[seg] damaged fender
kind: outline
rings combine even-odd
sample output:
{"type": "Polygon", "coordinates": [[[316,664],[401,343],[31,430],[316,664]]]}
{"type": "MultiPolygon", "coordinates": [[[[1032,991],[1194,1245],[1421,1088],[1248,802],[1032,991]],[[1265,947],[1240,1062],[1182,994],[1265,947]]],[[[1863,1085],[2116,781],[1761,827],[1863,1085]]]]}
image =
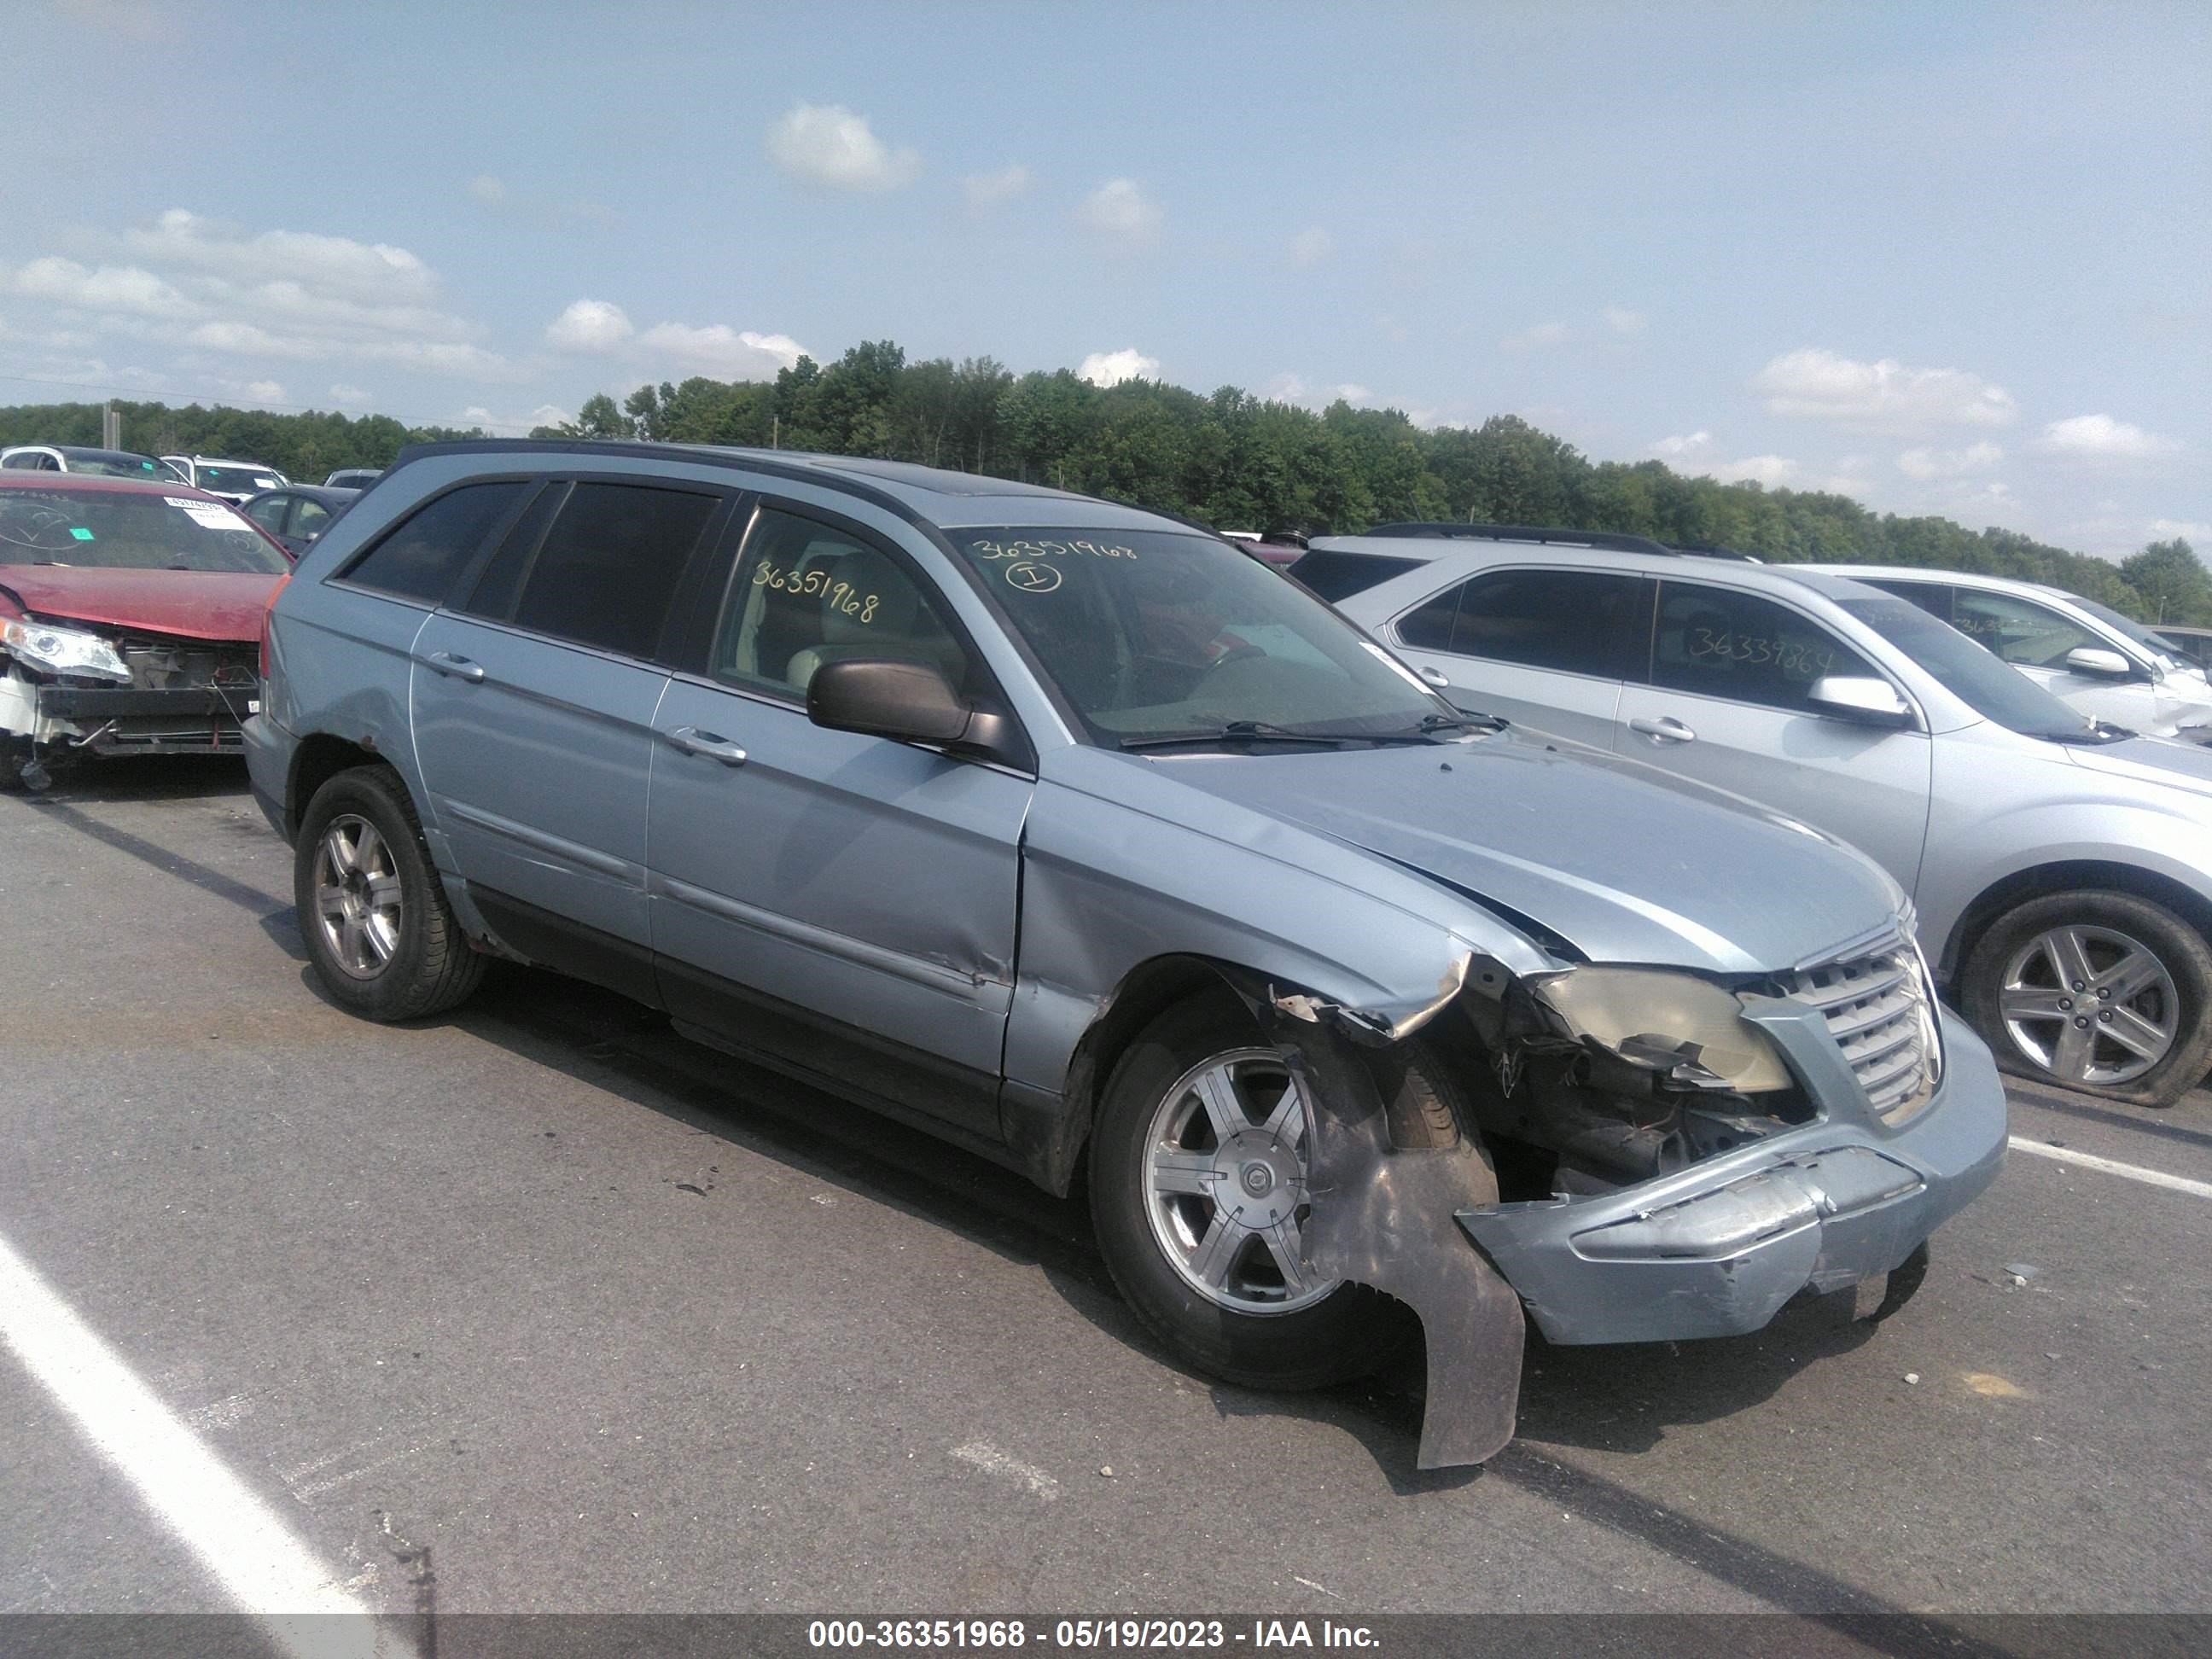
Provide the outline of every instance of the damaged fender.
{"type": "Polygon", "coordinates": [[[1370,1285],[1410,1305],[1422,1323],[1426,1349],[1425,1401],[1418,1464],[1423,1469],[1480,1463],[1504,1448],[1515,1431],[1525,1331],[1520,1297],[1453,1223],[1458,1211],[1497,1201],[1497,1182],[1489,1162],[1464,1125],[1450,1146],[1397,1144],[1429,1137],[1394,1134],[1385,1092],[1389,1049],[1414,1033],[1457,994],[1471,973],[1494,981],[1504,976],[1497,964],[1462,955],[1433,1004],[1396,1015],[1365,1014],[1300,994],[1284,994],[1242,975],[1231,975],[1298,1082],[1308,1103],[1310,1218],[1304,1231],[1304,1258],[1316,1273],[1370,1285]]]}

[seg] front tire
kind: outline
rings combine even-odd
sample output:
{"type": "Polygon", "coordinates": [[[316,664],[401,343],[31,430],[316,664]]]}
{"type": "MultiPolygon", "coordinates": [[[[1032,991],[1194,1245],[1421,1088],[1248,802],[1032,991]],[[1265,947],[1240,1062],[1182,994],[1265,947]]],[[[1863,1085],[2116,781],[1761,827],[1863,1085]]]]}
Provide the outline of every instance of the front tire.
{"type": "Polygon", "coordinates": [[[388,766],[351,769],[330,779],[313,794],[295,844],[295,888],[300,928],[318,977],[331,999],[352,1012],[384,1023],[441,1012],[465,1000],[483,978],[484,958],[470,947],[448,906],[404,782],[388,766]]]}
{"type": "Polygon", "coordinates": [[[1102,1098],[1091,1146],[1090,1200],[1096,1233],[1113,1279],[1139,1317],[1165,1344],[1202,1370],[1237,1384],[1278,1389],[1311,1389],[1364,1373],[1388,1361],[1409,1325],[1389,1299],[1368,1286],[1314,1278],[1302,1263],[1302,1231],[1307,1217],[1305,1103],[1285,1065],[1233,999],[1200,997],[1160,1015],[1121,1054],[1102,1098]]]}
{"type": "Polygon", "coordinates": [[[1984,933],[1967,958],[1961,989],[1967,1017],[1990,1045],[2001,1068],[2014,1074],[2142,1105],[2169,1106],[2203,1079],[2212,1059],[2212,948],[2196,927],[2156,902],[2129,894],[2093,889],[2035,898],[2004,914],[1984,933]]]}

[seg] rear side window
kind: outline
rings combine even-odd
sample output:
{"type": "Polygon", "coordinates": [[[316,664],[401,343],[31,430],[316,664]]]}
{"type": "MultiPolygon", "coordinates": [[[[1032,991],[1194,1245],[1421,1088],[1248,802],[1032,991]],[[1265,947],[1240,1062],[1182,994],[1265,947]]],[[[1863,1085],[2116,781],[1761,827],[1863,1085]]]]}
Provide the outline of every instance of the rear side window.
{"type": "Polygon", "coordinates": [[[526,484],[521,480],[509,480],[462,486],[431,501],[380,541],[342,574],[351,584],[434,605],[443,600],[460,571],[520,500],[526,484]]]}
{"type": "Polygon", "coordinates": [[[1947,624],[1952,621],[1952,588],[1946,585],[1929,582],[1875,580],[1867,584],[1909,601],[1947,624]]]}
{"type": "Polygon", "coordinates": [[[1488,572],[1431,601],[1400,623],[1399,635],[1409,644],[1481,659],[1616,680],[1642,678],[1650,632],[1652,583],[1634,574],[1552,569],[1524,569],[1488,572]]]}
{"type": "Polygon", "coordinates": [[[1425,561],[1341,550],[1321,550],[1308,552],[1289,567],[1289,574],[1316,596],[1332,604],[1421,567],[1425,561]]]}
{"type": "Polygon", "coordinates": [[[1827,676],[1880,677],[1877,671],[1834,635],[1796,611],[1759,596],[1719,588],[1669,582],[1663,585],[1654,640],[1652,682],[1661,687],[1796,712],[1811,712],[1808,695],[1814,683],[1827,676]]]}
{"type": "Polygon", "coordinates": [[[573,489],[522,577],[513,617],[514,626],[620,654],[647,659],[654,654],[685,564],[722,498],[714,495],[626,484],[580,483],[573,489]]]}

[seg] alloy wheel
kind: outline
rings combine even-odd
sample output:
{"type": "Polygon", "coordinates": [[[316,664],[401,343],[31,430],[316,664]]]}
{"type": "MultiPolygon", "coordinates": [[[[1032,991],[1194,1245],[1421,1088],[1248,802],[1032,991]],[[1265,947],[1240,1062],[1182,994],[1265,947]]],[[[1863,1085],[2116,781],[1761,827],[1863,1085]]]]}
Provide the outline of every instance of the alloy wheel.
{"type": "Polygon", "coordinates": [[[1303,1261],[1303,1230],[1310,1212],[1307,1189],[1309,1114],[1298,1084],[1274,1049],[1250,1048],[1213,1055],[1186,1073],[1164,1093],[1150,1125],[1143,1174],[1143,1198],[1155,1240],[1174,1270],[1190,1287],[1222,1309],[1246,1315],[1279,1315],[1310,1305],[1337,1288],[1338,1280],[1314,1276],[1303,1261]]]}
{"type": "Polygon", "coordinates": [[[2056,927],[2031,939],[2008,961],[1999,991],[1999,1011],[2009,1038],[2021,1054],[2064,1083],[2108,1087],[2131,1081],[2157,1066],[2173,1046],[2179,1030],[2180,1005],[2173,978],[2160,958],[2142,942],[2113,929],[2084,925],[2056,927]]]}
{"type": "Polygon", "coordinates": [[[313,874],[317,923],[330,956],[342,970],[353,978],[373,979],[384,971],[398,948],[404,912],[401,882],[392,848],[374,825],[361,815],[343,814],[331,819],[318,844],[313,874]]]}

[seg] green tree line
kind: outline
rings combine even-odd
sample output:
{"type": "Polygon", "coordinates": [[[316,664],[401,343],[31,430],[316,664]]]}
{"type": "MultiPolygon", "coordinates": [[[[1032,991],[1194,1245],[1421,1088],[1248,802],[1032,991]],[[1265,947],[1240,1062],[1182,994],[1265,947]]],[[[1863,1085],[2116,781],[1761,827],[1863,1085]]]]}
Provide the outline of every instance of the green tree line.
{"type": "MultiPolygon", "coordinates": [[[[1998,528],[1975,532],[1946,518],[1879,514],[1844,495],[1678,474],[1660,461],[1595,461],[1515,415],[1495,416],[1474,428],[1419,428],[1403,412],[1334,404],[1321,412],[1224,386],[1206,396],[1160,381],[1130,380],[1102,388],[1066,370],[1016,374],[991,357],[911,361],[896,343],[860,343],[828,365],[804,356],[770,381],[721,382],[702,376],[589,398],[573,421],[532,435],[769,447],[876,457],[1037,482],[1173,513],[1219,528],[1321,535],[1403,520],[1476,520],[1631,532],[1682,545],[1728,546],[1775,562],[1860,562],[1955,568],[2045,582],[2100,599],[2145,621],[2212,624],[2212,577],[2185,540],[2154,543],[2118,564],[1998,528]]],[[[221,453],[265,461],[299,478],[317,478],[338,465],[383,465],[406,442],[483,434],[405,427],[389,418],[125,404],[125,439],[134,448],[221,453]]],[[[96,405],[0,409],[0,441],[98,441],[96,405]]]]}

